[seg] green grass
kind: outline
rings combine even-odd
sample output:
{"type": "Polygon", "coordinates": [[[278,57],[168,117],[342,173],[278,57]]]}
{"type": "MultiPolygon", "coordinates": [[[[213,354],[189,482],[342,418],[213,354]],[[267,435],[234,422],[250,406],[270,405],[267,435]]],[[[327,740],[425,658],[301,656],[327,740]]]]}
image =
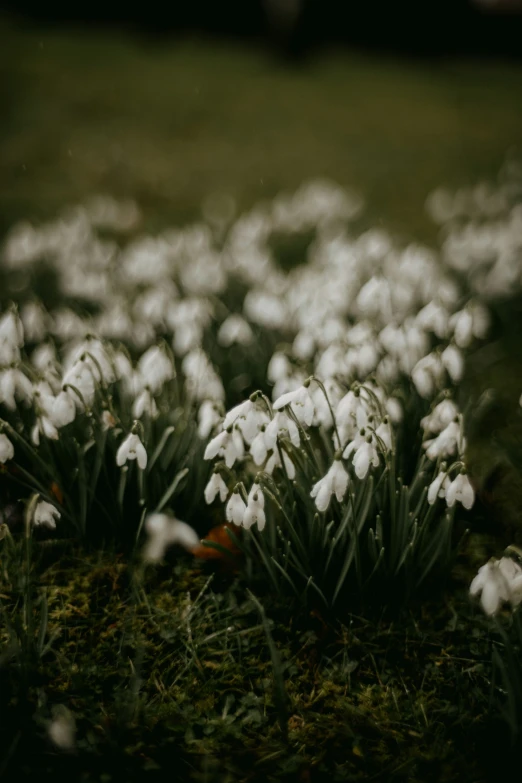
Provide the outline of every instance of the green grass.
{"type": "MultiPolygon", "coordinates": [[[[452,601],[426,606],[396,622],[345,615],[336,621],[296,609],[288,622],[288,605],[275,599],[264,602],[265,621],[257,604],[231,576],[223,577],[170,558],[165,566],[141,576],[111,553],[92,556],[71,549],[58,559],[44,550],[34,584],[35,596],[46,591],[48,618],[46,639],[54,639],[49,650],[27,673],[27,686],[15,666],[0,669],[4,691],[9,690],[1,739],[8,750],[4,774],[29,781],[39,768],[47,775],[82,773],[85,781],[158,779],[175,765],[177,780],[236,781],[352,780],[483,781],[490,747],[480,745],[487,732],[491,737],[496,725],[487,714],[493,635],[487,623],[471,608],[459,582],[452,584],[452,601]],[[77,746],[74,753],[58,753],[45,738],[45,727],[56,704],[65,704],[77,720],[77,746]]],[[[2,589],[7,610],[16,600],[16,586],[3,580],[2,589]]],[[[498,750],[509,751],[509,741],[495,735],[498,750]]]]}
{"type": "Polygon", "coordinates": [[[327,51],[298,67],[286,66],[261,47],[224,41],[152,40],[93,30],[20,28],[5,20],[0,25],[0,97],[3,105],[0,132],[0,234],[19,219],[49,219],[64,207],[99,191],[137,199],[144,212],[147,230],[198,218],[201,202],[210,192],[230,192],[242,209],[281,190],[296,188],[305,178],[323,176],[360,191],[371,206],[368,218],[372,224],[385,221],[392,229],[415,239],[431,239],[435,232],[422,210],[427,193],[441,183],[459,187],[496,174],[507,150],[522,140],[521,66],[451,60],[417,61],[343,51],[327,51]]]}

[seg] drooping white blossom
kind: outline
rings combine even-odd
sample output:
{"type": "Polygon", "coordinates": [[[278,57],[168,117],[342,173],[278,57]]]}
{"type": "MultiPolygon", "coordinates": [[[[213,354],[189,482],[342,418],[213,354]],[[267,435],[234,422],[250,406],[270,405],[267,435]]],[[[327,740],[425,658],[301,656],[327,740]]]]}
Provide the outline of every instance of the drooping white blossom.
{"type": "Polygon", "coordinates": [[[260,532],[264,529],[266,522],[266,517],[264,508],[265,504],[265,497],[259,484],[255,483],[254,482],[248,496],[248,500],[242,523],[245,529],[250,529],[257,521],[258,529],[260,532]]]}
{"type": "Polygon", "coordinates": [[[55,506],[45,501],[39,501],[36,506],[33,519],[33,523],[36,527],[40,526],[47,527],[51,529],[56,529],[56,520],[60,519],[61,514],[55,506]]]}
{"type": "Polygon", "coordinates": [[[218,494],[222,503],[224,503],[227,499],[229,490],[220,473],[214,472],[211,477],[205,488],[204,493],[205,500],[207,504],[211,504],[215,499],[218,494]]]}
{"type": "Polygon", "coordinates": [[[420,423],[425,432],[437,434],[443,430],[453,421],[455,421],[459,413],[459,411],[453,400],[446,398],[436,405],[434,409],[428,415],[421,419],[420,423]]]}
{"type": "Polygon", "coordinates": [[[254,336],[251,327],[243,317],[238,314],[231,314],[221,325],[217,337],[219,344],[225,347],[229,347],[234,344],[238,344],[243,346],[247,346],[251,344],[254,336]]]}
{"type": "Polygon", "coordinates": [[[321,512],[326,511],[330,503],[331,498],[334,493],[337,499],[341,504],[345,496],[348,486],[349,476],[344,467],[341,460],[335,459],[325,476],[314,485],[310,494],[315,500],[316,507],[321,512]]]}
{"type": "Polygon", "coordinates": [[[463,444],[464,439],[461,429],[461,425],[459,420],[454,420],[447,425],[435,438],[427,440],[423,444],[423,448],[425,448],[427,457],[431,460],[448,457],[464,451],[463,444]]]}
{"type": "Polygon", "coordinates": [[[149,387],[146,386],[138,395],[133,402],[132,414],[135,419],[138,419],[145,415],[154,420],[158,415],[158,409],[155,400],[149,387]]]}
{"type": "Polygon", "coordinates": [[[279,449],[275,449],[269,458],[264,469],[271,476],[276,468],[284,468],[289,479],[292,480],[295,478],[296,472],[295,466],[293,462],[285,451],[281,449],[282,457],[281,461],[280,451],[279,449]]]}
{"type": "Polygon", "coordinates": [[[437,476],[428,487],[427,500],[430,505],[432,505],[436,502],[437,498],[445,498],[447,493],[448,488],[450,485],[450,479],[445,470],[441,470],[437,476]]]}
{"type": "Polygon", "coordinates": [[[230,428],[216,435],[208,444],[204,453],[204,459],[207,460],[213,459],[217,456],[223,456],[227,468],[232,468],[236,460],[242,459],[244,455],[244,446],[243,439],[239,430],[235,428],[230,428]]]}
{"type": "Polygon", "coordinates": [[[145,521],[145,530],[147,534],[147,540],[142,555],[145,562],[156,563],[162,560],[166,551],[171,545],[176,544],[191,552],[197,547],[200,541],[196,531],[188,524],[166,514],[160,513],[149,514],[145,521]]]}
{"type": "Polygon", "coordinates": [[[0,404],[3,404],[13,412],[16,408],[16,401],[18,400],[28,404],[31,401],[33,393],[33,385],[27,376],[18,367],[10,367],[0,371],[0,404]]]}
{"type": "Polygon", "coordinates": [[[198,411],[198,434],[201,439],[206,439],[211,433],[222,418],[218,404],[213,400],[203,400],[198,411]]]}
{"type": "Polygon", "coordinates": [[[314,415],[314,404],[310,394],[309,388],[301,385],[298,389],[286,393],[282,395],[275,401],[273,406],[276,411],[282,410],[284,407],[289,406],[299,422],[307,426],[311,426],[314,415]]]}
{"type": "Polygon", "coordinates": [[[493,558],[479,569],[478,573],[470,585],[470,596],[475,597],[480,597],[482,607],[486,614],[493,615],[499,611],[503,603],[508,602],[514,607],[522,602],[522,567],[510,557],[504,557],[499,560],[493,558]]]}
{"type": "Polygon", "coordinates": [[[452,507],[456,502],[460,502],[468,511],[474,504],[475,494],[468,477],[465,473],[459,473],[454,479],[448,487],[446,491],[446,501],[448,506],[452,507]]]}
{"type": "Polygon", "coordinates": [[[226,507],[226,520],[238,526],[242,526],[247,506],[246,505],[239,491],[234,490],[234,491],[231,495],[226,507]]]}
{"type": "Polygon", "coordinates": [[[129,461],[136,460],[140,469],[145,470],[147,463],[147,453],[145,448],[139,437],[136,433],[130,433],[121,444],[117,452],[116,459],[116,463],[120,468],[129,461]]]}

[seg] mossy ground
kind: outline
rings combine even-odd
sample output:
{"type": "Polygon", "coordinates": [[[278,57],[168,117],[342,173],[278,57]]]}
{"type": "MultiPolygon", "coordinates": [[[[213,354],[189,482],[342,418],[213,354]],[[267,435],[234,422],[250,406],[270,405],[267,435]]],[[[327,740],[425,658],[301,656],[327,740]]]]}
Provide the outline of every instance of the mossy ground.
{"type": "MultiPolygon", "coordinates": [[[[257,605],[233,575],[173,557],[159,569],[143,570],[110,553],[87,554],[73,550],[39,554],[39,568],[33,572],[34,595],[46,594],[48,651],[36,661],[5,652],[2,666],[4,774],[6,779],[49,779],[63,773],[85,781],[160,779],[171,772],[176,780],[300,781],[339,780],[479,781],[489,779],[488,762],[511,749],[508,735],[497,727],[489,709],[493,632],[468,600],[466,586],[474,559],[468,555],[445,596],[394,619],[345,615],[327,618],[316,611],[263,597],[265,623],[257,605]],[[65,704],[77,720],[77,748],[70,752],[58,752],[46,737],[46,726],[58,704],[65,704]]],[[[4,573],[1,593],[7,613],[15,611],[17,585],[4,573]]]]}

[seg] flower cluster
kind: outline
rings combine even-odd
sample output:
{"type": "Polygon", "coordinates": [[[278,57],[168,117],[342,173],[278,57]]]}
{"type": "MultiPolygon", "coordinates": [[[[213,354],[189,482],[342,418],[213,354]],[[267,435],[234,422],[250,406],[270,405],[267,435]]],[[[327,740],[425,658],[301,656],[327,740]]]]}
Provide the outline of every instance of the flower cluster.
{"type": "Polygon", "coordinates": [[[340,537],[355,522],[350,515],[371,516],[370,551],[380,558],[387,532],[381,514],[404,520],[409,533],[395,537],[390,556],[399,571],[437,518],[450,518],[458,504],[471,510],[475,496],[467,471],[463,416],[455,401],[464,372],[466,352],[487,336],[491,316],[483,301],[488,293],[505,293],[522,284],[522,270],[513,260],[520,249],[520,174],[506,169],[499,189],[481,187],[453,197],[440,190],[426,204],[432,217],[446,227],[440,250],[414,244],[400,245],[380,227],[357,234],[349,224],[362,210],[361,198],[329,182],[309,182],[293,194],[282,194],[236,217],[233,203],[210,199],[203,207],[204,221],[151,236],[136,235],[139,213],[135,205],[101,198],[38,228],[24,222],[10,232],[1,251],[7,282],[15,271],[17,284],[12,293],[20,305],[0,311],[0,464],[18,461],[38,492],[53,484],[52,466],[67,466],[60,483],[75,496],[59,505],[64,519],[77,515],[80,529],[102,482],[114,501],[105,516],[123,518],[126,492],[134,498],[138,522],[152,537],[152,561],[176,535],[163,511],[194,458],[214,463],[211,477],[202,469],[188,474],[202,476],[200,493],[208,505],[220,498],[227,521],[275,540],[285,536],[281,520],[297,531],[296,507],[309,521],[310,541],[318,541],[314,519],[339,518],[340,537]],[[275,234],[313,233],[304,262],[286,271],[278,264],[272,240],[275,234]],[[52,266],[62,303],[48,308],[23,286],[42,257],[52,266]]]}

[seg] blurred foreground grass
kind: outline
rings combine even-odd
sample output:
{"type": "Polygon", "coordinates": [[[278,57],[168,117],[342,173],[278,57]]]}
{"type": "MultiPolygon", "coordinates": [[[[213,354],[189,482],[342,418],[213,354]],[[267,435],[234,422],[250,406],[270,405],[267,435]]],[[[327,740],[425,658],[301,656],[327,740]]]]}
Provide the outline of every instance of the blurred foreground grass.
{"type": "Polygon", "coordinates": [[[265,48],[235,42],[140,38],[115,31],[25,28],[0,19],[0,97],[3,117],[0,126],[0,235],[17,219],[48,220],[66,205],[100,192],[137,199],[149,230],[198,218],[202,198],[216,192],[233,195],[241,209],[282,189],[293,189],[308,177],[325,176],[362,192],[369,206],[367,218],[416,239],[431,239],[435,232],[422,209],[428,191],[441,184],[459,187],[496,174],[507,150],[522,140],[522,68],[518,65],[452,61],[402,60],[344,51],[321,52],[300,67],[283,64],[265,48]]]}

